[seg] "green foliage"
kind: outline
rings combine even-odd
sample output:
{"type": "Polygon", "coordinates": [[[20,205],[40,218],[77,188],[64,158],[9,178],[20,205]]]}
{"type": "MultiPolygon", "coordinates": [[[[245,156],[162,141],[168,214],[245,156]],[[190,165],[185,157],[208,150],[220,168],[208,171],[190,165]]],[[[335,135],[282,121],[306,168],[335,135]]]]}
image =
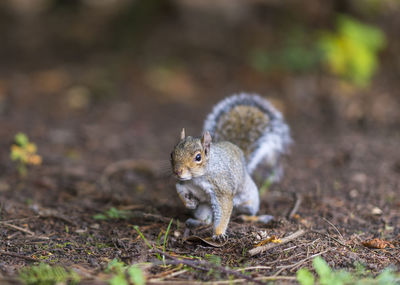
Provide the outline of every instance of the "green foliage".
{"type": "Polygon", "coordinates": [[[99,220],[122,219],[126,219],[130,217],[131,216],[131,212],[126,210],[120,210],[114,207],[113,207],[111,208],[102,214],[97,214],[93,216],[94,219],[99,220]]]}
{"type": "Polygon", "coordinates": [[[269,189],[273,182],[272,181],[271,175],[270,177],[266,178],[261,186],[259,190],[260,196],[262,196],[266,193],[267,193],[269,189]]]}
{"type": "MultiPolygon", "coordinates": [[[[143,233],[142,233],[137,225],[134,225],[134,228],[138,233],[142,239],[143,239],[145,243],[149,248],[151,251],[153,248],[153,247],[144,236],[143,233]]],[[[162,260],[161,256],[157,253],[156,254],[157,258],[160,260],[162,260]]]]}
{"type": "Polygon", "coordinates": [[[313,275],[309,270],[305,268],[301,268],[301,269],[297,271],[296,276],[297,274],[297,279],[301,285],[313,285],[315,281],[315,279],[313,275]]]}
{"type": "Polygon", "coordinates": [[[139,267],[135,265],[129,266],[123,262],[116,259],[113,259],[108,265],[105,271],[107,273],[109,273],[113,276],[108,280],[109,284],[114,285],[128,285],[132,283],[136,285],[145,285],[145,279],[144,275],[142,271],[139,267]]]}
{"type": "MultiPolygon", "coordinates": [[[[213,264],[217,266],[221,266],[222,262],[221,257],[216,255],[210,254],[206,254],[205,257],[206,260],[213,264]]],[[[221,275],[219,271],[212,268],[208,271],[207,275],[210,276],[214,276],[218,281],[221,277],[221,275]]]]}
{"type": "Polygon", "coordinates": [[[358,86],[363,87],[367,86],[379,65],[378,52],[384,48],[386,39],[382,30],[374,26],[368,25],[348,16],[340,15],[337,18],[336,32],[324,31],[317,35],[306,31],[301,28],[294,29],[286,33],[285,39],[278,49],[274,50],[263,48],[256,48],[251,51],[249,55],[249,64],[255,69],[261,72],[268,72],[277,70],[295,72],[309,72],[316,69],[321,62],[334,74],[348,80],[358,86]]]}
{"type": "MultiPolygon", "coordinates": [[[[317,274],[317,284],[326,285],[338,285],[355,284],[360,285],[367,284],[374,285],[399,284],[400,280],[400,275],[396,274],[390,269],[385,269],[381,274],[376,277],[371,276],[366,272],[365,268],[360,265],[356,266],[356,273],[350,273],[349,271],[341,270],[332,270],[329,266],[325,260],[320,257],[316,257],[313,261],[313,267],[317,274]]],[[[311,285],[316,284],[315,281],[316,281],[313,275],[307,268],[302,268],[297,271],[297,281],[302,285],[311,285]]]]}
{"type": "Polygon", "coordinates": [[[130,266],[127,271],[129,276],[130,281],[134,284],[139,285],[145,284],[145,278],[142,271],[139,267],[135,266],[130,266]]]}
{"type": "Polygon", "coordinates": [[[337,30],[335,33],[327,32],[322,33],[318,40],[319,47],[323,53],[323,60],[332,73],[348,79],[352,82],[359,86],[367,86],[378,66],[378,52],[385,46],[385,35],[379,28],[365,24],[347,16],[338,16],[337,23],[337,30]]]}
{"type": "Polygon", "coordinates": [[[63,283],[66,284],[78,284],[80,280],[79,276],[76,272],[72,271],[68,271],[60,266],[52,266],[42,263],[37,266],[26,267],[22,269],[19,273],[19,277],[24,284],[31,284],[50,285],[63,283]]]}
{"type": "Polygon", "coordinates": [[[133,226],[134,228],[138,233],[144,241],[145,243],[149,248],[149,249],[153,249],[153,247],[144,236],[143,233],[142,233],[137,225],[133,226]]]}
{"type": "Polygon", "coordinates": [[[19,173],[23,178],[27,173],[27,165],[40,165],[42,162],[42,158],[37,153],[37,148],[35,144],[29,141],[28,137],[23,133],[17,133],[15,136],[15,143],[11,146],[10,155],[11,160],[17,162],[17,168],[19,173]]]}
{"type": "Polygon", "coordinates": [[[222,264],[221,257],[216,255],[210,254],[206,254],[205,257],[209,262],[215,265],[220,266],[222,264]]]}
{"type": "MultiPolygon", "coordinates": [[[[167,251],[166,250],[166,246],[168,234],[170,230],[171,226],[173,222],[173,219],[171,219],[167,228],[166,232],[164,236],[163,247],[163,252],[167,251]]],[[[149,248],[149,249],[153,249],[153,247],[144,236],[137,225],[135,225],[134,228],[138,233],[145,243],[149,248]]],[[[159,260],[163,260],[163,261],[165,265],[165,256],[161,257],[160,254],[156,253],[156,255],[159,260]]],[[[158,238],[157,246],[159,245],[159,241],[161,237],[161,231],[158,238]]]]}

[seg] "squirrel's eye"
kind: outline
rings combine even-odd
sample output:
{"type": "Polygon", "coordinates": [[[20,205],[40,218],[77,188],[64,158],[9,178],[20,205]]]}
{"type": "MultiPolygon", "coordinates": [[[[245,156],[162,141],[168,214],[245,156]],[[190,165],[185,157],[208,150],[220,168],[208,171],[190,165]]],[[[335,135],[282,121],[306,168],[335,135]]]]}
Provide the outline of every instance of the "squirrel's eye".
{"type": "Polygon", "coordinates": [[[195,158],[196,161],[199,162],[201,161],[201,154],[197,154],[195,158]]]}

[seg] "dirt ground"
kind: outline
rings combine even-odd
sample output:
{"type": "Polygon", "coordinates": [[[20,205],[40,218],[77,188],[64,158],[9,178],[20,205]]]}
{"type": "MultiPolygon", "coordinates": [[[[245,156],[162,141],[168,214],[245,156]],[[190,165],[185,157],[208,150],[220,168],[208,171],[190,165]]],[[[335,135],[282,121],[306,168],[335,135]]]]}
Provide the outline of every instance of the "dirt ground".
{"type": "Polygon", "coordinates": [[[258,269],[249,269],[249,277],[271,276],[283,283],[292,283],[297,270],[302,267],[311,268],[312,257],[321,255],[332,268],[355,270],[355,263],[361,263],[375,275],[389,266],[400,272],[400,152],[399,83],[390,71],[394,64],[384,58],[386,69],[376,77],[371,88],[360,90],[323,74],[300,75],[282,74],[264,75],[234,61],[231,56],[211,52],[200,54],[194,49],[182,54],[182,62],[168,71],[148,63],[155,58],[165,66],[163,58],[171,56],[171,50],[178,50],[172,38],[164,49],[157,49],[157,44],[175,27],[167,27],[153,36],[158,40],[149,41],[146,49],[153,51],[137,54],[108,52],[89,55],[84,60],[53,57],[43,61],[36,58],[29,62],[0,68],[0,277],[1,283],[18,283],[18,271],[25,266],[40,263],[57,264],[73,269],[81,275],[83,284],[105,283],[108,278],[104,271],[110,261],[116,258],[128,263],[155,262],[153,266],[144,267],[148,283],[175,284],[196,281],[228,280],[227,274],[208,274],[202,270],[183,270],[175,275],[181,268],[162,265],[133,227],[137,225],[148,241],[154,246],[173,218],[166,251],[173,256],[194,256],[206,259],[211,255],[219,256],[223,264],[231,268],[264,266],[258,269]],[[191,235],[206,237],[211,234],[210,228],[186,229],[184,222],[190,215],[177,196],[169,167],[169,155],[182,127],[191,135],[200,135],[203,120],[214,104],[226,96],[239,91],[257,92],[269,98],[286,116],[295,142],[285,160],[285,175],[283,181],[263,190],[260,214],[273,214],[274,221],[266,226],[233,218],[228,229],[229,240],[223,247],[213,247],[201,242],[188,242],[184,238],[191,235]],[[17,132],[24,132],[37,146],[44,163],[28,169],[27,177],[21,178],[9,157],[11,145],[17,132]],[[307,232],[294,240],[252,257],[247,252],[268,236],[286,237],[301,229],[307,232]],[[130,211],[127,219],[94,219],[96,215],[113,208],[130,211]],[[394,248],[374,249],[365,247],[362,242],[373,237],[391,242],[394,248]],[[300,203],[290,219],[296,202],[300,203]]]}

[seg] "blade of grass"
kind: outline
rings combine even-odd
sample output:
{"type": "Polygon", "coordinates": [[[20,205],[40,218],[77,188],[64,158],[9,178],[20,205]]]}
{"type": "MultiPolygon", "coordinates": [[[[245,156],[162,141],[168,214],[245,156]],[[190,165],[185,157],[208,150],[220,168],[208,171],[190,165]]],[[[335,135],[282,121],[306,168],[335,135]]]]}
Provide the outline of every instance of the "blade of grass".
{"type": "MultiPolygon", "coordinates": [[[[142,233],[137,225],[132,226],[134,227],[134,228],[138,233],[144,241],[151,251],[153,248],[153,247],[147,240],[142,233]]],[[[161,254],[156,253],[157,258],[160,260],[162,260],[161,256],[159,255],[161,254]]]]}
{"type": "Polygon", "coordinates": [[[164,237],[163,248],[163,252],[165,252],[166,246],[167,237],[170,230],[171,226],[173,222],[173,219],[171,219],[168,226],[164,237]]]}
{"type": "MultiPolygon", "coordinates": [[[[166,232],[164,236],[163,248],[163,252],[165,253],[166,247],[167,237],[171,227],[173,220],[174,219],[171,219],[167,228],[166,232]]],[[[165,256],[163,255],[162,259],[165,266],[165,256]]]]}

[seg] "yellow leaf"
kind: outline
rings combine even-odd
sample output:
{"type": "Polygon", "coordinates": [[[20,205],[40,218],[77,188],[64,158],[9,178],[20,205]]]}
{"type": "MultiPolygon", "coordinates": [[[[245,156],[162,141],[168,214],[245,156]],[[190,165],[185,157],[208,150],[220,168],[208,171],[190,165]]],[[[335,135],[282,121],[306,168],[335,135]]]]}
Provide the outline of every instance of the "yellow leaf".
{"type": "Polygon", "coordinates": [[[268,243],[280,243],[282,242],[281,239],[278,238],[274,235],[264,240],[257,244],[256,243],[256,247],[262,246],[268,243]]]}

